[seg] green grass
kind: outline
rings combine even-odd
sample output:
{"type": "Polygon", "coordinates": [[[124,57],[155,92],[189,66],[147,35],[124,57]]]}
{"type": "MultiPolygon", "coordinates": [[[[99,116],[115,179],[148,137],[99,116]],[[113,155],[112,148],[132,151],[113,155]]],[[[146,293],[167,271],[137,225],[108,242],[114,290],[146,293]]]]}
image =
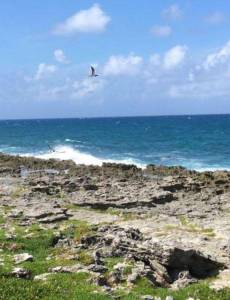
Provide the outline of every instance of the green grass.
{"type": "Polygon", "coordinates": [[[89,235],[92,233],[93,233],[93,228],[85,221],[70,220],[62,222],[61,230],[63,234],[67,237],[74,239],[77,242],[79,242],[82,236],[89,235]]]}
{"type": "MultiPolygon", "coordinates": [[[[164,229],[167,231],[176,230],[188,232],[198,234],[204,235],[210,238],[215,236],[215,234],[212,228],[205,228],[201,227],[196,224],[190,222],[187,218],[183,217],[180,217],[179,219],[180,223],[179,225],[175,225],[169,224],[165,225],[164,229]]],[[[163,231],[160,235],[164,235],[163,231]]]]}
{"type": "Polygon", "coordinates": [[[112,299],[107,296],[100,293],[92,293],[98,290],[97,287],[88,282],[88,274],[79,273],[77,274],[57,274],[53,275],[51,279],[46,282],[27,280],[17,279],[4,277],[0,277],[0,300],[33,300],[37,299],[50,300],[89,300],[93,299],[98,300],[103,300],[112,299]]]}
{"type": "Polygon", "coordinates": [[[123,291],[117,294],[120,295],[122,300],[139,300],[142,295],[149,295],[161,297],[162,300],[165,300],[166,296],[172,295],[174,300],[186,300],[190,297],[201,300],[230,300],[230,290],[224,290],[217,292],[211,290],[206,282],[191,285],[183,289],[176,291],[172,291],[167,289],[159,288],[154,288],[148,280],[144,278],[138,280],[135,286],[131,291],[131,292],[127,294],[123,291]]]}
{"type": "Polygon", "coordinates": [[[5,219],[3,215],[1,213],[0,215],[0,225],[5,223],[5,219]]]}

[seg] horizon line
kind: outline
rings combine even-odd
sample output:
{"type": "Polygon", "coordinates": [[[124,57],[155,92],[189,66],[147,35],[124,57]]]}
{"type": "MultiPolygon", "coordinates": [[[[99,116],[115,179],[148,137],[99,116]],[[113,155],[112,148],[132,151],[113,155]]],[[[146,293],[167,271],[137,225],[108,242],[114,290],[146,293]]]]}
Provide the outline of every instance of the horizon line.
{"type": "Polygon", "coordinates": [[[162,117],[179,117],[200,116],[225,116],[230,115],[230,111],[229,113],[209,113],[193,114],[195,113],[189,114],[169,114],[149,115],[135,115],[115,116],[106,116],[78,117],[50,117],[44,118],[40,117],[24,118],[11,118],[1,119],[0,117],[0,122],[3,121],[23,121],[42,120],[59,120],[88,119],[100,119],[119,118],[133,118],[162,117]]]}

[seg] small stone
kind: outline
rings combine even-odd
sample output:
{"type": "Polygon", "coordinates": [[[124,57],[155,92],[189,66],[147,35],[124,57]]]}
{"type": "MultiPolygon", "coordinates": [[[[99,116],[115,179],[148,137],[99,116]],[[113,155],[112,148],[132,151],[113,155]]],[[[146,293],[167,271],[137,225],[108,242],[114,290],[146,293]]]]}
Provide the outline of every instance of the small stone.
{"type": "Polygon", "coordinates": [[[22,253],[20,254],[14,255],[14,260],[16,264],[19,264],[26,261],[33,261],[33,256],[27,253],[22,253]]]}
{"type": "Polygon", "coordinates": [[[54,273],[76,273],[80,271],[81,270],[83,270],[83,266],[80,264],[74,264],[76,265],[68,266],[60,266],[54,267],[49,269],[48,271],[54,273]]]}
{"type": "Polygon", "coordinates": [[[154,297],[150,295],[145,295],[141,297],[141,299],[148,300],[154,300],[154,297]]]}
{"type": "Polygon", "coordinates": [[[12,240],[16,238],[16,235],[10,233],[6,233],[5,236],[6,239],[8,240],[12,240]]]}
{"type": "Polygon", "coordinates": [[[49,272],[56,273],[69,273],[69,271],[65,269],[65,268],[61,266],[56,266],[58,267],[51,268],[50,267],[49,272]]]}
{"type": "Polygon", "coordinates": [[[112,269],[117,270],[123,270],[128,266],[130,266],[126,263],[118,263],[112,267],[114,268],[112,269]]]}
{"type": "Polygon", "coordinates": [[[165,300],[173,300],[173,296],[167,296],[165,300]]]}
{"type": "Polygon", "coordinates": [[[93,265],[89,265],[88,268],[89,270],[94,272],[103,273],[107,271],[109,269],[107,268],[106,267],[102,265],[92,264],[93,265]]]}
{"type": "Polygon", "coordinates": [[[14,268],[12,272],[11,271],[11,275],[12,275],[18,278],[22,278],[29,279],[31,274],[30,273],[28,270],[21,268],[14,268]]]}

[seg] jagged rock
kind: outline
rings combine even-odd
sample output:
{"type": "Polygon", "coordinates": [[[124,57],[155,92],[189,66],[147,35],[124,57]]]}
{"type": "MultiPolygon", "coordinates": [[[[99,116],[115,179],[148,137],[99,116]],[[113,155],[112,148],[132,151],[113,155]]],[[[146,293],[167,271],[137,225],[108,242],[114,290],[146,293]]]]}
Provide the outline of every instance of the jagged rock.
{"type": "Polygon", "coordinates": [[[95,264],[103,265],[101,264],[103,264],[103,261],[102,256],[100,251],[95,251],[93,254],[93,256],[95,264]]]}
{"type": "Polygon", "coordinates": [[[66,238],[62,236],[57,237],[54,241],[54,243],[53,243],[55,247],[60,248],[65,248],[69,247],[73,245],[73,241],[69,238],[66,238]]]}
{"type": "Polygon", "coordinates": [[[52,203],[44,203],[42,204],[36,204],[34,205],[30,208],[26,208],[23,213],[26,218],[44,219],[50,217],[61,216],[65,216],[65,211],[66,213],[67,209],[59,207],[58,207],[52,203]]]}
{"type": "Polygon", "coordinates": [[[119,196],[113,198],[109,197],[109,198],[105,200],[101,199],[100,200],[99,202],[97,198],[92,197],[90,198],[86,198],[78,199],[76,203],[80,206],[88,206],[99,209],[105,209],[113,207],[116,208],[123,208],[144,207],[153,207],[157,205],[158,204],[163,204],[169,202],[170,202],[176,199],[172,192],[160,190],[153,190],[150,195],[146,195],[146,197],[140,197],[142,198],[138,199],[135,197],[129,197],[131,198],[119,196]]]}
{"type": "Polygon", "coordinates": [[[141,275],[141,271],[139,269],[135,268],[133,270],[132,268],[132,272],[129,276],[128,274],[127,281],[128,284],[133,284],[139,279],[141,275]]]}
{"type": "Polygon", "coordinates": [[[68,216],[65,214],[55,214],[57,215],[48,216],[44,218],[39,219],[38,222],[41,223],[53,223],[64,220],[68,219],[68,216]]]}
{"type": "Polygon", "coordinates": [[[63,184],[62,188],[65,192],[70,193],[75,192],[80,190],[80,187],[78,183],[71,181],[67,181],[63,184]]]}
{"type": "Polygon", "coordinates": [[[21,217],[23,214],[23,210],[21,209],[15,209],[11,210],[8,214],[8,217],[15,218],[21,217]]]}
{"type": "Polygon", "coordinates": [[[172,279],[171,279],[165,266],[159,263],[158,261],[149,259],[147,262],[151,269],[154,273],[155,279],[156,277],[156,282],[161,286],[167,286],[170,282],[171,284],[172,279]]]}
{"type": "Polygon", "coordinates": [[[171,286],[172,289],[175,290],[183,288],[190,284],[195,283],[198,281],[198,280],[191,276],[192,275],[188,272],[190,271],[180,271],[177,276],[176,279],[171,286]]]}
{"type": "Polygon", "coordinates": [[[92,264],[88,266],[88,270],[95,272],[102,273],[106,272],[108,269],[109,268],[104,267],[106,266],[96,264],[92,264]]]}
{"type": "Polygon", "coordinates": [[[56,186],[50,185],[52,186],[48,185],[42,186],[38,185],[32,188],[32,192],[37,193],[35,192],[43,193],[49,195],[55,195],[60,193],[61,192],[61,188],[56,186]]]}
{"type": "Polygon", "coordinates": [[[16,264],[19,264],[26,261],[33,261],[33,256],[27,253],[22,253],[20,254],[14,255],[14,260],[16,264]]]}
{"type": "Polygon", "coordinates": [[[123,273],[122,270],[116,269],[118,270],[115,270],[109,273],[108,278],[108,283],[113,286],[114,285],[116,285],[124,281],[123,273]]]}
{"type": "Polygon", "coordinates": [[[80,272],[78,271],[86,268],[83,265],[79,264],[73,264],[75,265],[67,266],[59,266],[52,268],[49,269],[49,272],[54,273],[75,273],[80,272]]]}
{"type": "Polygon", "coordinates": [[[29,279],[31,276],[31,275],[30,271],[27,270],[23,268],[14,268],[12,272],[11,273],[12,276],[19,278],[29,279]]]}
{"type": "Polygon", "coordinates": [[[116,270],[120,270],[125,271],[123,270],[129,266],[129,264],[125,263],[118,263],[112,267],[114,268],[112,269],[116,270]]]}
{"type": "Polygon", "coordinates": [[[99,286],[108,286],[107,278],[105,276],[100,274],[101,275],[95,276],[93,278],[93,283],[99,286]]]}
{"type": "MultiPolygon", "coordinates": [[[[230,209],[230,172],[196,172],[177,167],[149,166],[143,170],[133,166],[110,164],[105,164],[101,167],[93,166],[76,165],[70,161],[42,160],[24,157],[14,157],[0,154],[0,169],[3,173],[0,182],[1,187],[0,208],[7,224],[7,217],[12,218],[20,226],[42,223],[43,227],[57,229],[59,220],[69,219],[86,221],[97,225],[90,235],[83,237],[80,244],[71,235],[65,236],[65,231],[53,240],[52,247],[66,248],[65,254],[87,250],[94,260],[94,272],[83,266],[59,267],[52,272],[87,272],[93,276],[102,276],[98,281],[104,282],[102,274],[107,257],[121,257],[133,266],[131,274],[127,275],[122,265],[115,266],[111,275],[111,288],[108,283],[100,284],[111,290],[117,287],[116,282],[126,281],[132,286],[139,277],[146,277],[156,286],[179,288],[200,279],[217,274],[223,267],[230,267],[229,213],[230,209]],[[116,222],[116,226],[101,226],[102,222],[109,223],[116,222]],[[105,209],[102,213],[89,208],[100,208],[105,209]],[[78,209],[78,205],[88,207],[78,209]]],[[[15,246],[13,242],[0,245],[1,249],[19,250],[20,245],[15,246]]],[[[1,227],[10,233],[10,239],[15,237],[2,223],[1,227]]],[[[29,233],[24,237],[32,238],[29,233]]],[[[225,277],[224,282],[228,282],[225,277]]]]}
{"type": "Polygon", "coordinates": [[[86,184],[84,185],[83,186],[83,187],[86,191],[91,190],[95,191],[98,190],[98,186],[93,184],[86,184]]]}
{"type": "MultiPolygon", "coordinates": [[[[106,245],[107,249],[102,255],[118,256],[131,258],[138,262],[142,262],[142,265],[138,268],[133,268],[132,272],[127,279],[128,283],[133,284],[140,276],[146,276],[155,286],[169,287],[174,282],[176,282],[174,287],[191,283],[196,281],[196,278],[205,278],[217,273],[220,268],[224,267],[222,263],[215,261],[194,249],[181,249],[177,246],[172,244],[167,246],[149,240],[145,240],[143,236],[139,231],[132,228],[125,229],[118,226],[113,226],[107,225],[102,227],[93,235],[87,236],[81,239],[81,246],[85,249],[101,249],[102,245],[106,245]],[[189,272],[182,272],[186,269],[189,272]]],[[[108,280],[111,285],[116,284],[123,281],[124,279],[122,268],[118,268],[113,272],[111,272],[108,280]]]]}

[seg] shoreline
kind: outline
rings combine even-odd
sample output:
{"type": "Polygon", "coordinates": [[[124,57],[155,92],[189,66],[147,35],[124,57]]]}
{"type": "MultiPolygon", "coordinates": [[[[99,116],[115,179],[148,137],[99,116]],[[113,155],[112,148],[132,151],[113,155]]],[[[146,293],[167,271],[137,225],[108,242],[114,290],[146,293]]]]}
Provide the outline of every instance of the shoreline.
{"type": "Polygon", "coordinates": [[[78,150],[76,150],[71,147],[65,146],[60,146],[74,151],[79,152],[79,154],[83,156],[83,163],[77,163],[73,157],[72,158],[73,154],[68,155],[71,157],[64,159],[63,157],[65,153],[60,151],[54,152],[55,153],[50,152],[46,152],[41,154],[31,154],[27,153],[25,154],[21,153],[17,154],[2,152],[0,154],[7,156],[19,157],[23,157],[31,159],[40,159],[46,161],[50,160],[65,161],[69,161],[69,160],[73,161],[76,165],[95,166],[101,167],[104,164],[116,164],[133,165],[143,170],[152,165],[163,168],[181,168],[185,169],[189,171],[193,171],[201,173],[206,172],[230,172],[230,168],[226,167],[209,167],[193,168],[189,168],[185,166],[179,165],[169,165],[146,163],[136,162],[128,158],[126,159],[102,159],[87,153],[83,153],[78,150]]]}

